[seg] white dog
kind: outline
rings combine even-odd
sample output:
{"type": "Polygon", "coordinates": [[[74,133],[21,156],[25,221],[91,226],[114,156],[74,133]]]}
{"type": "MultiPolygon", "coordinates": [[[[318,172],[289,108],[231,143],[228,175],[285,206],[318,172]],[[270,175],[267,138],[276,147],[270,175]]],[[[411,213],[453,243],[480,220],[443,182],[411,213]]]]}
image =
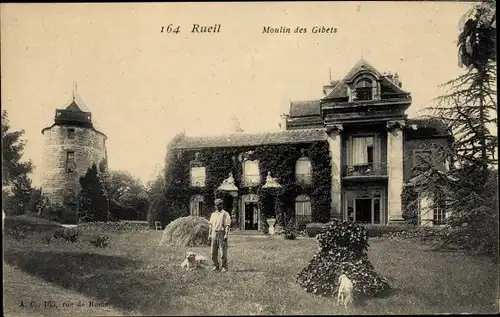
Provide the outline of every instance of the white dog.
{"type": "Polygon", "coordinates": [[[339,278],[338,299],[338,305],[344,304],[345,308],[347,308],[348,304],[352,304],[353,300],[353,284],[349,278],[344,274],[342,274],[339,278]]]}
{"type": "Polygon", "coordinates": [[[207,260],[206,256],[196,254],[193,252],[189,251],[186,253],[185,260],[181,263],[181,267],[186,269],[187,270],[195,270],[197,269],[204,264],[207,260]]]}

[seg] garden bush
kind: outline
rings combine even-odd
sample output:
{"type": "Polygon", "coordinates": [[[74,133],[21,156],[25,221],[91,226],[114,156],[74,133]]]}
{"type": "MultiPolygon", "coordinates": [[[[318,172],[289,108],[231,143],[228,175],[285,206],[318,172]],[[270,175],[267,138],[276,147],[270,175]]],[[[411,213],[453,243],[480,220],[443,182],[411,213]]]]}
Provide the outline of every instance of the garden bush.
{"type": "Polygon", "coordinates": [[[195,246],[206,246],[211,244],[208,238],[209,228],[209,221],[203,217],[193,216],[179,218],[171,222],[164,230],[160,245],[172,245],[185,247],[188,246],[192,247],[195,246]]]}
{"type": "Polygon", "coordinates": [[[68,228],[63,228],[56,230],[53,234],[53,238],[56,239],[62,239],[68,242],[74,243],[77,242],[80,232],[78,229],[68,228]]]}
{"type": "Polygon", "coordinates": [[[284,234],[284,238],[288,240],[295,240],[298,234],[295,226],[295,222],[292,218],[292,220],[288,221],[287,225],[285,228],[284,234]]]}
{"type": "Polygon", "coordinates": [[[42,236],[42,240],[45,244],[50,245],[53,240],[53,236],[49,235],[44,235],[46,236],[42,236]]]}
{"type": "Polygon", "coordinates": [[[297,283],[307,291],[317,295],[330,296],[335,293],[338,287],[338,279],[341,274],[345,274],[350,278],[354,285],[353,294],[356,298],[375,296],[381,292],[388,290],[390,287],[386,279],[377,274],[374,269],[368,258],[368,236],[365,228],[351,222],[335,220],[326,225],[324,229],[317,237],[319,248],[307,266],[298,273],[297,278],[297,283]]]}
{"type": "Polygon", "coordinates": [[[325,226],[325,223],[311,223],[307,224],[305,229],[308,237],[314,237],[322,231],[325,226]]]}
{"type": "Polygon", "coordinates": [[[385,235],[402,232],[414,230],[417,226],[409,225],[403,225],[405,224],[397,225],[390,224],[388,225],[375,224],[373,225],[368,224],[366,225],[362,225],[366,228],[368,236],[369,237],[381,237],[385,235]]]}
{"type": "Polygon", "coordinates": [[[79,234],[80,233],[79,230],[71,229],[65,229],[62,237],[66,242],[70,242],[73,243],[77,242],[79,234]]]}
{"type": "Polygon", "coordinates": [[[31,230],[30,226],[29,226],[25,224],[20,224],[6,230],[8,231],[6,232],[13,237],[18,241],[27,237],[29,234],[31,230]]]}
{"type": "Polygon", "coordinates": [[[109,243],[109,236],[105,235],[100,235],[93,238],[89,241],[93,246],[103,248],[107,247],[109,243]]]}

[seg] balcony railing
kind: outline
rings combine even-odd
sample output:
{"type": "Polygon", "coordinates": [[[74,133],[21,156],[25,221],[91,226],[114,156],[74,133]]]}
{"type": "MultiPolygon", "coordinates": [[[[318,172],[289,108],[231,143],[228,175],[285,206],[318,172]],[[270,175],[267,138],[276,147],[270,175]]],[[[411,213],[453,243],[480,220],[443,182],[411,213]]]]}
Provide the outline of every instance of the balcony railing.
{"type": "Polygon", "coordinates": [[[344,165],[343,168],[342,175],[345,177],[353,177],[376,176],[387,176],[387,163],[365,163],[367,164],[348,165],[344,165]]]}
{"type": "Polygon", "coordinates": [[[56,112],[55,117],[55,121],[58,122],[76,122],[91,123],[91,113],[87,112],[83,112],[71,110],[61,109],[57,109],[56,112]]]}

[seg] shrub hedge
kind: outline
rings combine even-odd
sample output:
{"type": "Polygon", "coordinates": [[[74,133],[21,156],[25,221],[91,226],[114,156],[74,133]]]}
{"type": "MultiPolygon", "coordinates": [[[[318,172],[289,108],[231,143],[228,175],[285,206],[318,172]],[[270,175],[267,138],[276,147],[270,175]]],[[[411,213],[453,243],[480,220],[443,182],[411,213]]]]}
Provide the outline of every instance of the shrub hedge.
{"type": "Polygon", "coordinates": [[[325,226],[325,224],[323,223],[308,223],[310,224],[306,224],[306,228],[305,228],[307,236],[313,238],[322,231],[325,226]]]}
{"type": "Polygon", "coordinates": [[[148,223],[144,222],[133,223],[121,221],[115,222],[91,222],[79,224],[78,228],[94,230],[98,230],[114,232],[131,231],[140,231],[148,229],[148,223]]]}

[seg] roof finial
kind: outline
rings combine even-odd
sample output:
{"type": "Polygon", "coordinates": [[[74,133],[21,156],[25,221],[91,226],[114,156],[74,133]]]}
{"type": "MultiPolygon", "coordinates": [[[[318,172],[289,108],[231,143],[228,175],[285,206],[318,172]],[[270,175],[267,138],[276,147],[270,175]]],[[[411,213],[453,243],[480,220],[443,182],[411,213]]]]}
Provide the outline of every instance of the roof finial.
{"type": "Polygon", "coordinates": [[[361,59],[363,59],[364,58],[363,53],[363,48],[361,48],[361,59]]]}
{"type": "Polygon", "coordinates": [[[75,100],[75,95],[76,85],[76,81],[73,82],[74,86],[72,92],[72,98],[74,102],[75,100]]]}
{"type": "Polygon", "coordinates": [[[332,78],[331,80],[331,65],[329,68],[329,80],[331,83],[332,78]]]}

